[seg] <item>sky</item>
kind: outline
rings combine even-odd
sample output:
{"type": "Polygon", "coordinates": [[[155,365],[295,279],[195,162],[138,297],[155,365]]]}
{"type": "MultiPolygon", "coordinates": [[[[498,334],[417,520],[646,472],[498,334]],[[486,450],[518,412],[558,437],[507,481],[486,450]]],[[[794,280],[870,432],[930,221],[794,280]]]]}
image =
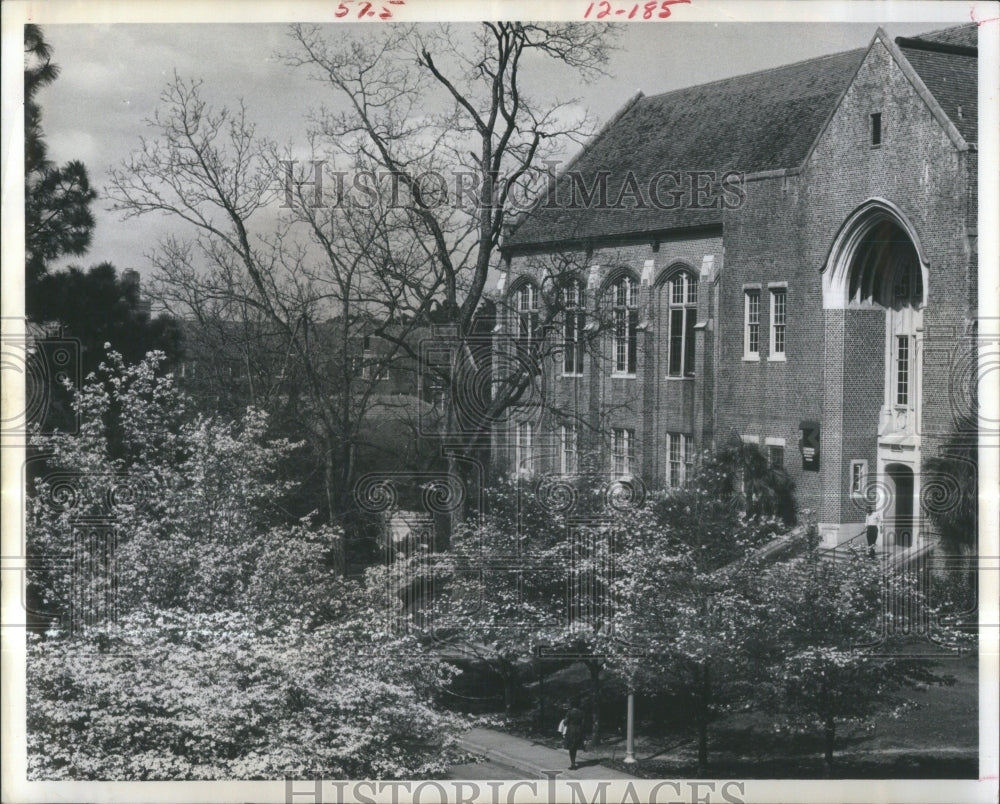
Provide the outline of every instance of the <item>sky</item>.
{"type": "MultiPolygon", "coordinates": [[[[145,123],[156,111],[160,92],[175,71],[184,78],[203,78],[205,94],[212,103],[231,105],[242,97],[259,131],[306,157],[307,114],[321,104],[335,102],[329,90],[284,64],[279,54],[293,48],[285,24],[119,24],[115,25],[47,25],[42,27],[61,71],[59,79],[39,95],[51,158],[59,163],[76,158],[86,163],[94,187],[102,194],[110,168],[123,162],[149,130],[145,123]]],[[[601,124],[639,90],[648,95],[867,45],[877,29],[874,23],[692,23],[625,26],[606,69],[607,75],[585,85],[569,69],[531,64],[529,85],[541,100],[572,100],[601,124]]],[[[145,255],[156,247],[157,239],[173,230],[164,221],[147,218],[126,222],[99,196],[95,209],[97,221],[92,247],[86,256],[67,261],[86,266],[107,260],[122,270],[133,268],[145,276],[152,270],[145,255]]],[[[940,23],[885,23],[890,36],[907,36],[948,26],[940,23]]],[[[330,27],[331,35],[351,35],[359,26],[330,27]]]]}

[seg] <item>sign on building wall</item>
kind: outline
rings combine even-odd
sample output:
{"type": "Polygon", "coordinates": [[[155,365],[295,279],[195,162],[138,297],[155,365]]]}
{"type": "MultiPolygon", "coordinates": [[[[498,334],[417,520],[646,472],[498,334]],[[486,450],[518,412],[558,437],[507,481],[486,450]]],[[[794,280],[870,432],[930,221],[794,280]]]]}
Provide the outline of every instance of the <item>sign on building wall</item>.
{"type": "Polygon", "coordinates": [[[818,471],[820,456],[820,423],[816,420],[801,420],[799,427],[801,434],[799,445],[802,457],[802,469],[806,471],[818,471]]]}

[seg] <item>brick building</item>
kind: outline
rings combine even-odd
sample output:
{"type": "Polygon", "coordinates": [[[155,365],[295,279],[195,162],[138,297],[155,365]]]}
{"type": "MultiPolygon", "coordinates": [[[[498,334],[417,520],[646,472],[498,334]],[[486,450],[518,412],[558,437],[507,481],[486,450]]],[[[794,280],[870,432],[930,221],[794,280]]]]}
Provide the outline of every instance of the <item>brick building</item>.
{"type": "Polygon", "coordinates": [[[953,435],[965,401],[976,312],[976,189],[977,77],[976,25],[904,39],[877,32],[868,47],[627,102],[505,238],[498,296],[509,312],[497,330],[508,344],[527,338],[556,339],[562,346],[543,357],[541,402],[516,409],[494,435],[499,458],[524,473],[575,473],[586,454],[612,475],[635,475],[654,488],[682,484],[700,453],[735,435],[758,444],[793,477],[799,506],[814,510],[826,545],[856,537],[864,529],[865,495],[877,490],[890,538],[903,546],[929,536],[922,514],[922,463],[953,435]],[[553,326],[533,331],[546,303],[560,306],[553,326]]]}

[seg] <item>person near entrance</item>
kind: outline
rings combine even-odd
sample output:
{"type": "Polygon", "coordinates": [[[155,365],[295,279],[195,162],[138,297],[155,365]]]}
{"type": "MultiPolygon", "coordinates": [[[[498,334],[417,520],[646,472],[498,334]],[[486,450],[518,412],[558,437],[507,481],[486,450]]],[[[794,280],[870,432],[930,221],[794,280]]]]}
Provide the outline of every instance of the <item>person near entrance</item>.
{"type": "Polygon", "coordinates": [[[869,503],[867,507],[866,526],[866,536],[868,547],[870,557],[874,558],[876,554],[875,546],[877,542],[882,523],[882,516],[873,503],[869,503]]]}

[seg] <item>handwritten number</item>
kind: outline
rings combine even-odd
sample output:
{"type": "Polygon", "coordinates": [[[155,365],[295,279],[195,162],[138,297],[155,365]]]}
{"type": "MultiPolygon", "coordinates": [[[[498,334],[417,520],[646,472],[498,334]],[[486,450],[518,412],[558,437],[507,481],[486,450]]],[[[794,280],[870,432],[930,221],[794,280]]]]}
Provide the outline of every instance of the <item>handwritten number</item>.
{"type": "Polygon", "coordinates": [[[589,17],[594,5],[594,3],[590,3],[587,8],[585,12],[584,17],[585,19],[589,17]]]}
{"type": "Polygon", "coordinates": [[[659,18],[664,19],[671,16],[670,6],[674,4],[683,3],[690,3],[690,0],[662,0],[661,9],[658,15],[659,18]]]}
{"type": "Polygon", "coordinates": [[[597,14],[597,19],[601,19],[606,17],[610,15],[612,10],[610,2],[607,0],[602,0],[599,4],[599,10],[597,14]]]}

